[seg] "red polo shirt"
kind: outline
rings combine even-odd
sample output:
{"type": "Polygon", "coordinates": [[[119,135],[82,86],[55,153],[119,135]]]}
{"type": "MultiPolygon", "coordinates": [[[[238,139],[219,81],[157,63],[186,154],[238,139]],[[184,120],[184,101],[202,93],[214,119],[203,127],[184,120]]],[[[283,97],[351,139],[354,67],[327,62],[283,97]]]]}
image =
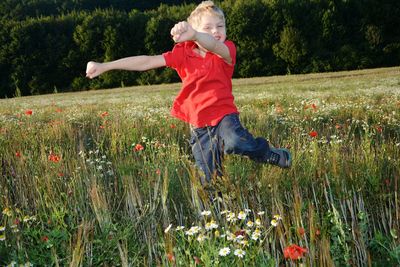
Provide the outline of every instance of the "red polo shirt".
{"type": "Polygon", "coordinates": [[[229,41],[224,41],[229,50],[232,60],[232,65],[228,64],[220,57],[208,51],[204,58],[192,50],[197,47],[196,42],[185,42],[176,44],[172,51],[163,54],[167,66],[176,70],[182,81],[182,87],[174,101],[171,111],[172,116],[187,122],[196,127],[216,126],[225,115],[238,112],[234,102],[234,98],[232,94],[232,85],[231,81],[236,61],[236,48],[233,42],[229,41]]]}

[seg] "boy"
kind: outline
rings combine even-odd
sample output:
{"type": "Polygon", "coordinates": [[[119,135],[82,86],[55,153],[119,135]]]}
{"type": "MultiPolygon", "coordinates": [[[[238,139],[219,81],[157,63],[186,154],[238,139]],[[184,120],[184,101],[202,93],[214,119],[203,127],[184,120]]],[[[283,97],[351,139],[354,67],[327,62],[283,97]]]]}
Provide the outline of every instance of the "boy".
{"type": "Polygon", "coordinates": [[[133,56],[105,63],[88,62],[86,72],[88,78],[93,78],[107,71],[116,69],[138,71],[143,71],[155,68],[167,66],[175,69],[182,80],[182,88],[174,101],[171,112],[173,116],[190,124],[191,132],[190,143],[197,166],[206,174],[201,183],[210,182],[214,175],[222,176],[222,159],[224,153],[244,155],[258,162],[273,164],[283,168],[289,168],[291,164],[291,157],[288,150],[270,147],[267,141],[262,137],[255,138],[242,126],[239,120],[238,111],[234,103],[231,80],[236,62],[236,48],[233,42],[226,39],[225,17],[222,10],[215,6],[212,1],[204,1],[196,7],[187,20],[176,24],[171,30],[171,35],[176,44],[172,51],[154,56],[133,56]]]}

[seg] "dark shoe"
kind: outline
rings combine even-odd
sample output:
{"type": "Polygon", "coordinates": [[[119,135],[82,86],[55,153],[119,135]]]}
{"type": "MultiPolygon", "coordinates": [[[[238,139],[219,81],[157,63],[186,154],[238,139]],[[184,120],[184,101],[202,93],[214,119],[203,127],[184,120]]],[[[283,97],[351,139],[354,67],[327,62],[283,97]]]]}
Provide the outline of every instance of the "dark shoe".
{"type": "Polygon", "coordinates": [[[274,165],[278,166],[282,168],[289,168],[291,165],[291,155],[289,151],[287,149],[277,148],[270,147],[270,151],[267,154],[264,162],[274,165]]]}

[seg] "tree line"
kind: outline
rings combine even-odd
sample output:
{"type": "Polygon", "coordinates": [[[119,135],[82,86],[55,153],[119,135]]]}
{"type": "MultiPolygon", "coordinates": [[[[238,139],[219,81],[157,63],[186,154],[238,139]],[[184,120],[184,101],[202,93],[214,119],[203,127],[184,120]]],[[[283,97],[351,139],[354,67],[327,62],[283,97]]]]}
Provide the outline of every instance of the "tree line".
{"type": "MultiPolygon", "coordinates": [[[[108,61],[127,56],[145,54],[158,54],[171,50],[174,45],[169,33],[171,28],[177,21],[184,20],[199,1],[169,1],[169,5],[156,3],[156,1],[135,1],[113,0],[105,1],[83,0],[79,1],[45,0],[19,1],[5,0],[0,4],[0,98],[57,92],[129,86],[133,85],[177,82],[179,79],[173,70],[166,68],[143,72],[116,71],[107,73],[94,80],[85,79],[86,62],[90,60],[108,61]]],[[[238,78],[296,73],[307,73],[358,69],[398,65],[400,60],[400,7],[398,0],[226,0],[217,2],[225,12],[228,38],[237,43],[237,63],[234,76],[238,78]]]]}

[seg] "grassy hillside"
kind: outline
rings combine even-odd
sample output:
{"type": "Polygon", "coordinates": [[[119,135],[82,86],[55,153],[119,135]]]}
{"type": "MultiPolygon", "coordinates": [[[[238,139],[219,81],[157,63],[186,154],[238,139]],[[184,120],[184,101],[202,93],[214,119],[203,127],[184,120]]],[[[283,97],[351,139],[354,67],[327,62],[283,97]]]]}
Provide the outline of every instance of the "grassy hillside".
{"type": "Polygon", "coordinates": [[[295,160],[291,169],[283,170],[267,165],[260,165],[240,156],[226,156],[224,177],[214,181],[212,188],[221,193],[221,197],[212,203],[209,199],[209,187],[203,188],[199,183],[199,174],[194,166],[188,142],[189,130],[187,125],[169,116],[169,108],[181,85],[175,84],[113,89],[37,96],[0,100],[0,207],[2,211],[0,223],[0,265],[30,263],[36,266],[50,265],[93,266],[273,266],[281,265],[292,266],[303,264],[314,266],[394,266],[400,264],[400,208],[398,183],[400,174],[400,67],[346,72],[270,77],[234,80],[234,92],[242,122],[254,135],[267,137],[273,145],[289,147],[295,160]]]}

